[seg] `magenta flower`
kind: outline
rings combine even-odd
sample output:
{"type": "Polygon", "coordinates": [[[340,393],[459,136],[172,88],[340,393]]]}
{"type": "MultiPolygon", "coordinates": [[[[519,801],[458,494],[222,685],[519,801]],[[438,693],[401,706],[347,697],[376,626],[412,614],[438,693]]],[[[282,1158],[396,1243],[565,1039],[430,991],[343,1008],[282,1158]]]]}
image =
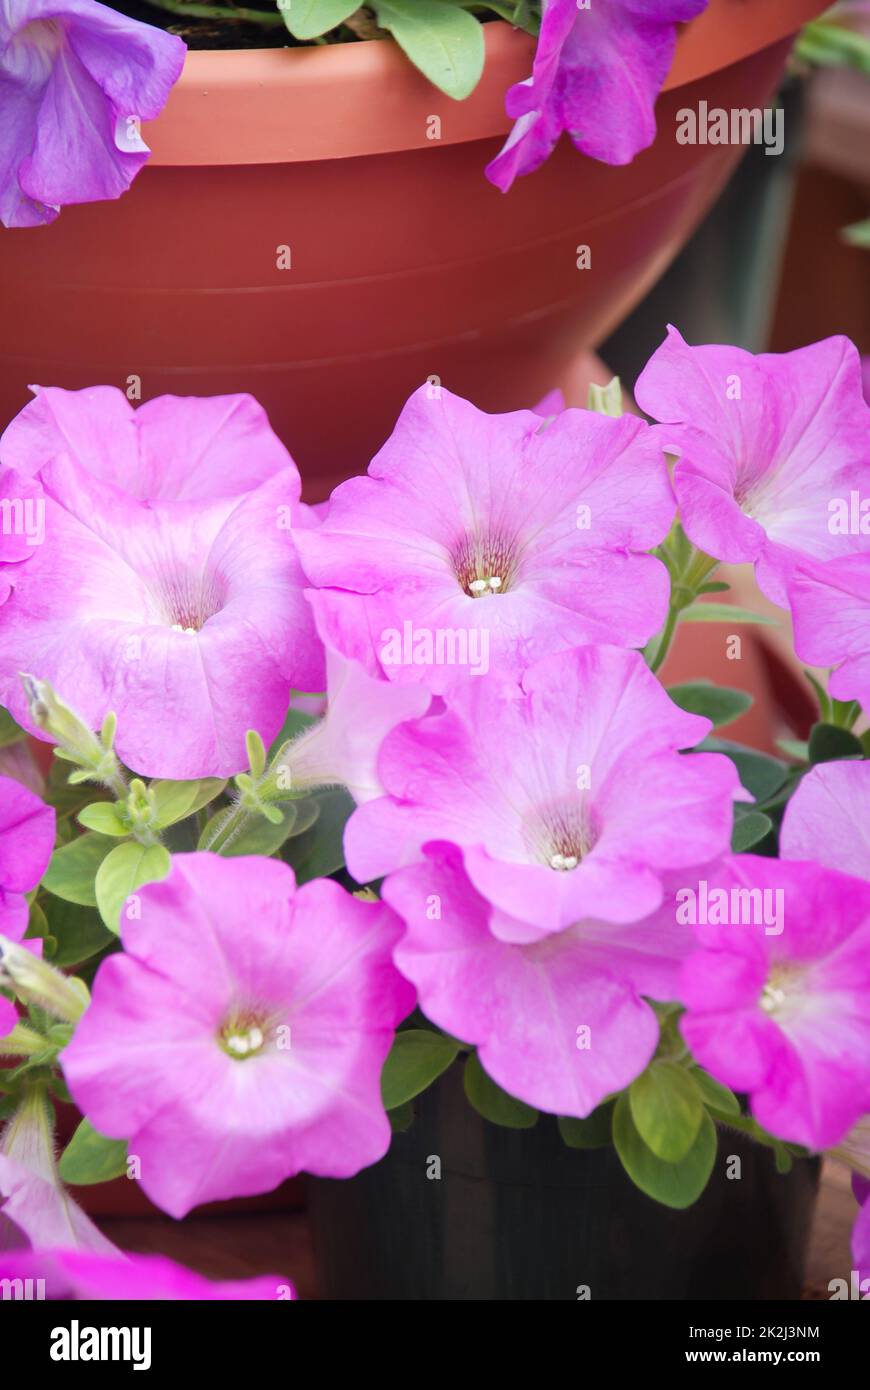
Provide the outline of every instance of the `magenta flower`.
{"type": "Polygon", "coordinates": [[[816,765],[805,774],[786,807],[780,833],[780,854],[783,859],[808,861],[870,881],[870,761],[843,760],[816,765]]]}
{"type": "Polygon", "coordinates": [[[291,1300],[296,1298],[294,1286],[279,1275],[266,1275],[244,1280],[217,1282],[205,1278],[161,1255],[121,1254],[109,1257],[74,1249],[53,1248],[30,1251],[13,1251],[0,1254],[0,1279],[27,1280],[43,1280],[46,1299],[68,1301],[291,1300]]]}
{"type": "Polygon", "coordinates": [[[390,1127],[381,1101],[380,1073],[397,1025],[413,1006],[414,992],[393,967],[390,957],[401,926],[388,907],[355,899],[330,880],[316,880],[296,891],[292,870],[278,861],[244,857],[228,860],[202,853],[176,856],[168,879],[141,889],[141,920],[122,923],[123,952],[103,961],[96,978],[92,1001],[61,1061],[74,1100],[102,1134],[129,1138],[129,1150],[140,1157],[142,1187],[155,1203],[177,1218],[201,1202],[268,1191],[300,1169],[332,1177],[348,1177],[383,1156],[390,1143],[390,1127]]]}
{"type": "MultiPolygon", "coordinates": [[[[45,497],[45,538],[27,561],[3,568],[12,590],[0,608],[0,699],[23,725],[33,728],[18,673],[24,670],[49,681],[94,729],[111,709],[118,715],[117,751],[124,762],[143,775],[177,778],[231,775],[246,765],[244,733],[254,727],[268,743],[281,727],[292,689],[323,689],[323,654],[303,592],[303,580],[289,527],[298,512],[300,484],[295,466],[287,467],[241,495],[140,501],[64,454],[41,466],[38,476],[45,497]]],[[[181,450],[168,467],[176,476],[167,489],[180,491],[181,450]]],[[[186,410],[179,407],[182,435],[186,410]]]]}
{"type": "Polygon", "coordinates": [[[732,762],[716,753],[679,756],[709,731],[709,721],[678,710],[637,653],[602,647],[577,649],[545,659],[526,672],[520,685],[495,677],[468,681],[450,694],[445,711],[397,727],[385,738],[377,765],[387,795],[356,809],[344,838],[348,869],[362,883],[417,860],[427,841],[447,841],[461,848],[464,867],[476,890],[503,912],[530,925],[525,940],[536,940],[541,931],[559,931],[586,917],[629,923],[655,910],[662,900],[662,872],[707,862],[729,848],[734,797],[741,789],[732,762]]]}
{"type": "Polygon", "coordinates": [[[186,49],[182,41],[160,29],[133,20],[93,0],[0,0],[0,105],[4,114],[0,134],[0,222],[7,227],[27,227],[53,221],[62,205],[116,198],[126,190],[150,153],[141,136],[140,123],[157,117],[183,67],[186,49]]]}
{"type": "Polygon", "coordinates": [[[744,855],[732,858],[709,875],[707,920],[694,928],[700,947],[684,964],[681,994],[687,1009],[680,1026],[696,1060],[723,1083],[750,1096],[752,1112],[762,1126],[777,1137],[819,1150],[835,1146],[870,1107],[870,884],[811,864],[744,855]],[[777,915],[763,911],[779,896],[778,929],[767,924],[777,915]],[[720,906],[709,895],[724,889],[720,906]]]}
{"type": "Polygon", "coordinates": [[[863,554],[849,555],[823,564],[803,565],[796,572],[788,590],[794,626],[794,649],[802,661],[823,667],[836,666],[829,679],[829,692],[837,699],[859,701],[865,710],[870,710],[870,549],[863,554]]]}
{"type": "Polygon", "coordinates": [[[867,1179],[853,1178],[853,1189],[860,1206],[853,1230],[851,1244],[852,1256],[859,1275],[859,1281],[863,1286],[865,1299],[870,1293],[870,1183],[867,1179]]]}
{"type": "Polygon", "coordinates": [[[207,397],[160,396],[134,408],[121,390],[111,386],[95,386],[78,391],[36,386],[34,399],[19,412],[0,437],[0,467],[33,478],[42,467],[64,454],[100,482],[111,485],[141,501],[198,501],[246,493],[286,470],[295,471],[293,460],[271,429],[265,410],[248,394],[207,397]]]}
{"type": "Polygon", "coordinates": [[[17,942],[21,941],[27,928],[29,908],[24,895],[38,884],[47,866],[53,849],[55,836],[55,812],[27,787],[7,776],[0,776],[0,934],[17,942]]]}
{"type": "Polygon", "coordinates": [[[463,867],[461,851],[448,844],[429,844],[421,862],[389,876],[383,887],[383,895],[408,926],[395,952],[396,964],[417,988],[425,1015],[452,1035],[478,1047],[482,1067],[505,1090],[529,1104],[559,1114],[584,1117],[609,1094],[625,1087],[646,1067],[658,1044],[659,1028],[655,1013],[642,996],[668,1000],[677,992],[680,959],[692,945],[691,933],[677,923],[672,901],[647,920],[618,925],[593,919],[583,920],[555,935],[536,934],[479,895],[463,867]]]}
{"type": "Polygon", "coordinates": [[[506,193],[516,176],[533,172],[547,159],[565,130],[578,151],[611,164],[627,164],[656,137],[655,102],[671,65],[676,44],[676,24],[693,19],[705,9],[708,0],[598,0],[581,7],[576,0],[545,0],[541,29],[531,77],[509,89],[506,99],[506,113],[517,121],[502,150],[485,170],[490,181],[506,193]]]}
{"type": "Polygon", "coordinates": [[[698,548],[728,563],[755,562],[758,585],[771,600],[785,607],[787,586],[797,564],[808,558],[822,560],[868,547],[868,535],[853,525],[853,497],[866,482],[869,410],[863,399],[860,362],[856,349],[845,337],[834,337],[787,354],[754,356],[738,348],[713,345],[690,347],[672,327],[663,345],[655,352],[636,383],[635,396],[643,410],[668,426],[662,437],[664,445],[680,456],[673,475],[683,528],[698,548]]]}
{"type": "Polygon", "coordinates": [[[510,676],[544,655],[589,641],[641,646],[663,623],[669,584],[661,562],[643,552],[660,542],[669,529],[675,506],[657,433],[633,416],[614,419],[572,408],[546,423],[530,410],[492,417],[443,389],[435,396],[425,386],[409,399],[390,439],[369,467],[369,476],[350,479],[335,490],[324,524],[296,535],[303,567],[318,591],[309,594],[326,644],[361,662],[371,674],[407,682],[422,682],[437,692],[493,667],[510,676]]]}

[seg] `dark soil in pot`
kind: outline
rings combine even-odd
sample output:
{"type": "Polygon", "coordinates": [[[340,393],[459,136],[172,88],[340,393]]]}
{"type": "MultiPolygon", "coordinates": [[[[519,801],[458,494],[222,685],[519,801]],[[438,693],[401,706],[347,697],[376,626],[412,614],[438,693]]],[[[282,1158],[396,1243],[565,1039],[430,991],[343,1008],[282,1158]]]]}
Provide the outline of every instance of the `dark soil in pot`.
{"type": "Polygon", "coordinates": [[[460,1068],[455,1067],[416,1102],[416,1120],[405,1133],[396,1134],[386,1158],[349,1181],[309,1180],[308,1191],[321,1296],[330,1300],[575,1300],[581,1297],[624,1300],[762,1300],[798,1298],[818,1178],[818,1162],[798,1161],[788,1176],[777,1173],[772,1154],[733,1131],[720,1131],[718,1158],[708,1188],[696,1205],[681,1213],[658,1205],[631,1185],[613,1149],[575,1150],[563,1145],[554,1117],[542,1115],[533,1130],[507,1130],[484,1121],[465,1100],[460,1068]],[[742,1177],[729,1179],[725,1173],[732,1154],[741,1159],[742,1177]],[[438,1158],[441,1178],[429,1176],[438,1158]]]}

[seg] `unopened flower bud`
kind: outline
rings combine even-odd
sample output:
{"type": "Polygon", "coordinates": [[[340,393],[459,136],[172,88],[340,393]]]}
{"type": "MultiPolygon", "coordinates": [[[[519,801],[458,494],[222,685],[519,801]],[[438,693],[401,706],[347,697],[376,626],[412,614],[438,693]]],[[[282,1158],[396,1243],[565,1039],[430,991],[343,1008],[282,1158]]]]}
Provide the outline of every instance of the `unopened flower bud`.
{"type": "Polygon", "coordinates": [[[588,391],[587,408],[592,411],[614,418],[619,418],[624,414],[621,383],[618,377],[614,377],[605,387],[591,383],[588,391]]]}
{"type": "Polygon", "coordinates": [[[0,984],[11,988],[23,1003],[40,1007],[52,1016],[68,1023],[76,1023],[85,1011],[89,1001],[89,994],[84,982],[75,977],[67,976],[22,946],[0,935],[0,984]]]}

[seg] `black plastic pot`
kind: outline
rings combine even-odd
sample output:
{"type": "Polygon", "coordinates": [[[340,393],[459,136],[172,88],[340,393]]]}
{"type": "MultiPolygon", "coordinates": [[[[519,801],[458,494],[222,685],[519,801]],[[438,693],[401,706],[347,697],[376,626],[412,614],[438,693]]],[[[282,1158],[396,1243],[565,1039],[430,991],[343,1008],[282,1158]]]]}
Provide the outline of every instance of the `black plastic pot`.
{"type": "Polygon", "coordinates": [[[310,1179],[308,1190],[321,1297],[344,1300],[576,1300],[587,1285],[591,1299],[645,1300],[797,1299],[818,1180],[818,1163],[800,1160],[788,1175],[777,1174],[771,1153],[732,1131],[720,1131],[719,1153],[708,1189],[695,1205],[682,1213],[660,1206],[632,1186],[612,1149],[572,1150],[564,1146],[553,1117],[542,1115],[533,1130],[507,1130],[484,1121],[469,1105],[462,1090],[461,1068],[455,1067],[416,1102],[417,1115],[409,1131],[395,1135],[387,1157],[349,1181],[310,1179]],[[741,1157],[742,1177],[726,1177],[729,1156],[741,1157]]]}

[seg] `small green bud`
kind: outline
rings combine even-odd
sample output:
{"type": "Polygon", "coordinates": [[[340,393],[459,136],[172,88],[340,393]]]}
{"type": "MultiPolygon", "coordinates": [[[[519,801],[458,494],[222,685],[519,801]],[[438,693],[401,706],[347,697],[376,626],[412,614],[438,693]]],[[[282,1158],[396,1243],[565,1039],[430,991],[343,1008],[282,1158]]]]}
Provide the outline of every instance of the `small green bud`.
{"type": "Polygon", "coordinates": [[[614,418],[619,418],[624,414],[621,383],[618,377],[614,377],[605,387],[590,383],[587,402],[587,409],[614,418]]]}
{"type": "Polygon", "coordinates": [[[11,988],[23,1003],[40,1007],[53,1017],[68,1023],[76,1023],[85,1011],[90,997],[85,983],[76,977],[66,975],[21,946],[0,935],[0,985],[11,988]]]}

